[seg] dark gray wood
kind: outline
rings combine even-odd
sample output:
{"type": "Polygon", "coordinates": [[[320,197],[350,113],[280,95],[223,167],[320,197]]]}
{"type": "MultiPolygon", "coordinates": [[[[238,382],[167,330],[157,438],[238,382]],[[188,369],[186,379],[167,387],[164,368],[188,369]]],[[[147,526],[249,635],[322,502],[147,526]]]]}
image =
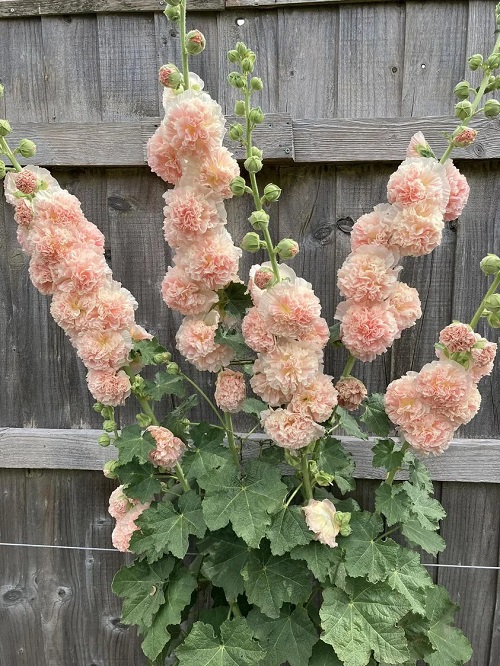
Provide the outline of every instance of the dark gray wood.
{"type": "MultiPolygon", "coordinates": [[[[89,13],[144,12],[163,11],[167,2],[163,0],[0,0],[0,18],[6,18],[26,16],[49,15],[65,15],[89,13]]],[[[225,6],[224,0],[190,0],[188,10],[204,11],[223,10],[225,6]]]]}

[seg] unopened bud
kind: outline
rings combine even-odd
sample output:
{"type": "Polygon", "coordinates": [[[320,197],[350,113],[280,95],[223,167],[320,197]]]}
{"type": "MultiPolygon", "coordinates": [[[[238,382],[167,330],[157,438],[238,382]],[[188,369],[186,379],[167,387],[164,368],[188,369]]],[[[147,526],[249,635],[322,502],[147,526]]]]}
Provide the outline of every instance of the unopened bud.
{"type": "Polygon", "coordinates": [[[463,100],[455,105],[455,116],[461,120],[465,120],[469,118],[472,114],[472,104],[467,100],[463,100]]]}
{"type": "Polygon", "coordinates": [[[257,77],[252,77],[250,80],[250,86],[252,90],[259,91],[263,89],[263,82],[261,78],[257,77]]]}
{"type": "Polygon", "coordinates": [[[243,100],[237,100],[235,104],[235,108],[234,112],[236,116],[244,116],[246,111],[245,106],[245,104],[243,100]]]}
{"type": "Polygon", "coordinates": [[[206,41],[204,35],[198,30],[192,30],[187,33],[185,43],[187,52],[192,55],[196,55],[200,53],[204,50],[206,45],[206,41]]]}
{"type": "Polygon", "coordinates": [[[338,392],[338,402],[339,406],[349,411],[357,409],[367,395],[367,390],[364,384],[358,379],[351,376],[340,378],[335,387],[338,392]]]}
{"type": "Polygon", "coordinates": [[[164,87],[174,89],[178,88],[182,80],[182,76],[177,67],[173,64],[169,63],[162,66],[159,71],[159,81],[164,87]]]}
{"type": "Polygon", "coordinates": [[[103,409],[104,405],[102,403],[98,402],[97,402],[93,404],[93,410],[98,413],[101,413],[103,409]]]}
{"type": "Polygon", "coordinates": [[[245,43],[241,42],[237,42],[236,47],[236,51],[239,57],[242,58],[246,57],[249,49],[248,48],[245,43]]]}
{"type": "Polygon", "coordinates": [[[228,76],[228,81],[230,85],[236,88],[240,89],[245,87],[245,79],[240,73],[236,72],[231,72],[228,76]]]}
{"type": "Polygon", "coordinates": [[[267,202],[273,202],[278,200],[281,194],[281,188],[274,184],[270,183],[271,184],[266,185],[264,189],[264,197],[267,202]]]}
{"type": "Polygon", "coordinates": [[[228,131],[229,137],[233,140],[237,141],[242,139],[243,135],[244,132],[243,127],[240,123],[236,123],[231,125],[228,131]]]}
{"type": "Polygon", "coordinates": [[[231,180],[229,187],[234,196],[241,196],[245,193],[246,185],[244,178],[239,175],[231,180]]]}
{"type": "Polygon", "coordinates": [[[485,102],[484,108],[484,113],[486,117],[491,118],[498,116],[500,113],[500,102],[494,99],[490,99],[485,102]]]}
{"type": "Polygon", "coordinates": [[[494,275],[500,272],[500,257],[494,254],[489,253],[487,256],[482,259],[480,263],[480,267],[482,271],[485,275],[494,275]]]}
{"type": "Polygon", "coordinates": [[[243,73],[247,74],[252,72],[254,67],[254,59],[250,57],[244,57],[241,63],[241,66],[243,73]]]}
{"type": "Polygon", "coordinates": [[[269,223],[269,215],[265,211],[261,210],[262,211],[254,211],[248,219],[252,227],[257,230],[262,230],[267,228],[269,223]]]}
{"type": "Polygon", "coordinates": [[[486,61],[486,64],[489,69],[497,69],[500,65],[500,53],[495,53],[488,57],[486,61]]]}
{"type": "Polygon", "coordinates": [[[255,173],[259,172],[262,168],[263,164],[261,159],[255,156],[251,156],[245,160],[244,165],[245,169],[250,173],[255,173]]]}
{"type": "Polygon", "coordinates": [[[296,256],[299,252],[299,246],[297,242],[292,239],[287,238],[281,240],[278,244],[275,249],[281,259],[285,260],[290,259],[296,256]]]}
{"type": "Polygon", "coordinates": [[[251,155],[260,159],[262,159],[263,155],[263,151],[257,147],[255,146],[254,145],[251,149],[251,155]]]}
{"type": "Polygon", "coordinates": [[[334,515],[334,521],[338,528],[341,535],[344,536],[348,536],[352,530],[350,526],[351,514],[350,512],[343,512],[337,511],[334,515]]]}
{"type": "Polygon", "coordinates": [[[240,245],[243,250],[253,253],[257,252],[261,248],[260,239],[259,235],[255,232],[248,232],[244,237],[240,245]]]}
{"type": "Polygon", "coordinates": [[[177,363],[173,362],[171,362],[166,366],[166,370],[168,374],[172,375],[176,375],[179,374],[179,367],[177,363]]]}
{"type": "Polygon", "coordinates": [[[315,483],[320,486],[328,486],[332,483],[334,479],[334,475],[328,473],[324,471],[319,469],[316,461],[313,460],[309,462],[309,469],[311,474],[314,479],[315,483]]]}
{"type": "Polygon", "coordinates": [[[163,13],[170,21],[175,22],[179,21],[181,16],[181,10],[180,6],[167,6],[163,13]]]}
{"type": "Polygon", "coordinates": [[[102,434],[98,439],[98,444],[103,447],[108,447],[111,441],[110,438],[108,434],[102,434]]]}
{"type": "Polygon", "coordinates": [[[103,419],[113,420],[114,416],[114,408],[110,406],[103,406],[101,413],[103,419]]]}
{"type": "Polygon", "coordinates": [[[470,56],[468,60],[468,64],[470,69],[473,71],[477,70],[483,63],[483,56],[480,54],[475,54],[471,56],[470,56]]]}
{"type": "Polygon", "coordinates": [[[138,423],[142,428],[146,428],[150,426],[152,421],[151,422],[151,417],[146,414],[142,413],[140,413],[136,415],[137,424],[138,423]]]}
{"type": "Polygon", "coordinates": [[[260,268],[255,274],[253,280],[255,285],[260,289],[265,289],[269,286],[274,282],[274,274],[272,270],[265,268],[260,268]]]}
{"type": "Polygon", "coordinates": [[[5,177],[6,173],[6,167],[5,163],[1,160],[0,161],[0,179],[2,179],[5,177]]]}
{"type": "Polygon", "coordinates": [[[105,420],[103,423],[103,429],[107,432],[112,432],[115,430],[117,423],[113,420],[105,420]]]}
{"type": "Polygon", "coordinates": [[[28,158],[33,157],[36,153],[36,144],[32,141],[28,139],[22,139],[19,144],[18,150],[22,157],[28,158]]]}
{"type": "Polygon", "coordinates": [[[0,137],[3,137],[8,135],[12,130],[10,124],[7,120],[3,119],[0,119],[0,137]]]}
{"type": "Polygon", "coordinates": [[[455,86],[454,91],[455,96],[462,100],[468,98],[471,91],[470,85],[467,81],[462,81],[455,86]]]}
{"type": "Polygon", "coordinates": [[[251,109],[249,115],[249,119],[252,123],[257,124],[258,124],[262,123],[264,119],[264,115],[261,108],[260,107],[256,107],[251,109]]]}
{"type": "Polygon", "coordinates": [[[0,82],[0,98],[2,98],[4,94],[4,87],[0,82]]]}
{"type": "Polygon", "coordinates": [[[454,138],[453,143],[455,147],[462,148],[466,147],[472,144],[476,138],[477,134],[477,131],[471,128],[460,126],[454,133],[454,138]]]}
{"type": "Polygon", "coordinates": [[[500,328],[500,312],[491,312],[487,317],[488,324],[493,328],[500,328]]]}
{"type": "Polygon", "coordinates": [[[115,479],[117,478],[117,475],[115,471],[118,465],[119,465],[118,461],[114,460],[109,460],[111,461],[106,462],[103,468],[103,473],[106,478],[115,479]]]}
{"type": "Polygon", "coordinates": [[[492,312],[499,313],[500,311],[500,293],[495,293],[488,297],[485,302],[485,308],[492,312]]]}
{"type": "Polygon", "coordinates": [[[228,51],[227,55],[229,62],[234,63],[238,62],[239,58],[239,55],[237,51],[235,50],[232,50],[228,51]]]}
{"type": "Polygon", "coordinates": [[[170,352],[162,352],[155,355],[154,354],[153,360],[155,364],[161,364],[168,363],[171,359],[172,357],[170,352]]]}

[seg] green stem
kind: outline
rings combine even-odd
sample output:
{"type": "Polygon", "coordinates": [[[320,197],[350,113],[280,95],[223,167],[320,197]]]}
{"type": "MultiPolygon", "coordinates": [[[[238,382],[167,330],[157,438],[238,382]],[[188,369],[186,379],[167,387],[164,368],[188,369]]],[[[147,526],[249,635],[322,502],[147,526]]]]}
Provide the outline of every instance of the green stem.
{"type": "MultiPolygon", "coordinates": [[[[398,466],[388,472],[386,477],[385,484],[391,486],[397,473],[400,469],[400,466],[398,466]]],[[[404,453],[409,449],[410,445],[406,440],[401,447],[401,451],[404,453]]]]}
{"type": "Polygon", "coordinates": [[[226,424],[220,415],[219,411],[214,404],[202,389],[192,380],[188,376],[181,372],[179,374],[202,396],[214,412],[224,428],[226,430],[226,424]]]}
{"type": "Polygon", "coordinates": [[[308,456],[306,450],[302,454],[302,463],[301,467],[303,486],[304,494],[303,492],[304,497],[308,502],[313,499],[313,491],[310,478],[309,471],[308,460],[308,456]]]}
{"type": "Polygon", "coordinates": [[[494,293],[495,293],[500,283],[500,272],[496,275],[492,284],[485,295],[480,305],[476,311],[470,323],[471,328],[474,329],[477,325],[482,315],[485,308],[485,304],[487,299],[494,293]]]}
{"type": "Polygon", "coordinates": [[[397,525],[388,530],[384,533],[378,537],[377,537],[375,541],[377,542],[380,541],[396,531],[400,528],[399,524],[397,524],[397,525]]]}
{"type": "Polygon", "coordinates": [[[4,137],[0,137],[0,154],[6,155],[10,160],[16,171],[19,172],[23,169],[15,157],[14,153],[10,149],[6,140],[4,137]]]}
{"type": "Polygon", "coordinates": [[[353,368],[356,361],[356,359],[350,352],[346,362],[346,363],[342,372],[341,377],[342,378],[349,376],[353,368]]]}
{"type": "Polygon", "coordinates": [[[230,605],[231,611],[235,617],[241,617],[242,615],[237,602],[236,600],[232,600],[234,601],[230,601],[230,605]]]}
{"type": "Polygon", "coordinates": [[[296,495],[303,485],[301,482],[294,490],[291,494],[284,506],[286,507],[287,509],[293,499],[296,495]]]}
{"type": "Polygon", "coordinates": [[[181,5],[180,28],[181,54],[182,52],[182,67],[183,73],[184,87],[186,90],[189,89],[189,68],[188,61],[189,55],[186,48],[186,0],[182,0],[181,5]]]}
{"type": "Polygon", "coordinates": [[[235,442],[234,435],[232,420],[230,412],[225,412],[224,415],[225,416],[226,430],[228,441],[229,447],[232,453],[235,464],[238,469],[241,469],[240,463],[239,452],[235,442]]]}

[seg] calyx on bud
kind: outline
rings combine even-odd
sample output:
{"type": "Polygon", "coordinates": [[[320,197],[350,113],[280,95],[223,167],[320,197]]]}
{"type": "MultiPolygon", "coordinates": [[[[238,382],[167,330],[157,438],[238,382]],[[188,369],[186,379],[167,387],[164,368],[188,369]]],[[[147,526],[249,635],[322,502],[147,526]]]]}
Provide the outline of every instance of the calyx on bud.
{"type": "Polygon", "coordinates": [[[9,122],[8,121],[4,119],[0,119],[0,137],[2,137],[6,136],[11,133],[12,129],[9,122]]]}
{"type": "Polygon", "coordinates": [[[473,71],[477,70],[478,68],[482,66],[483,62],[483,56],[480,54],[475,54],[471,56],[470,56],[468,60],[468,64],[470,69],[473,71]]]}
{"type": "Polygon", "coordinates": [[[206,41],[204,35],[198,30],[192,30],[187,33],[185,43],[187,52],[192,55],[196,55],[200,53],[204,50],[206,45],[206,41]]]}
{"type": "Polygon", "coordinates": [[[500,313],[496,312],[492,312],[494,313],[490,313],[487,317],[488,324],[493,328],[500,328],[500,313]]]}
{"type": "Polygon", "coordinates": [[[233,140],[238,141],[242,139],[244,132],[243,127],[240,123],[236,123],[231,125],[228,131],[229,137],[233,140]]]}
{"type": "Polygon", "coordinates": [[[263,89],[263,82],[261,78],[257,77],[252,77],[250,80],[250,86],[252,90],[259,91],[263,89]]]}
{"type": "Polygon", "coordinates": [[[0,161],[0,179],[4,178],[6,174],[6,167],[5,163],[1,160],[0,161]]]}
{"type": "Polygon", "coordinates": [[[111,440],[108,434],[102,434],[98,439],[98,444],[103,447],[108,447],[111,442],[111,440]]]}
{"type": "Polygon", "coordinates": [[[455,131],[453,135],[453,143],[455,147],[462,148],[466,147],[474,142],[477,135],[477,131],[471,128],[463,126],[459,126],[455,131]]]}
{"type": "Polygon", "coordinates": [[[28,139],[22,139],[19,144],[17,150],[20,153],[22,157],[28,158],[33,157],[36,153],[37,148],[35,143],[28,139]]]}
{"type": "Polygon", "coordinates": [[[251,109],[249,115],[249,119],[252,123],[257,124],[259,124],[263,122],[264,118],[264,113],[263,113],[261,108],[260,107],[256,107],[251,109]]]}
{"type": "Polygon", "coordinates": [[[500,313],[500,293],[495,293],[488,297],[485,302],[485,307],[488,311],[496,313],[500,313]]]}
{"type": "Polygon", "coordinates": [[[174,89],[178,88],[183,79],[181,74],[175,64],[167,63],[160,68],[158,77],[160,82],[164,87],[174,89]]]}
{"type": "Polygon", "coordinates": [[[119,466],[119,462],[115,460],[111,460],[107,462],[106,462],[103,468],[103,473],[106,478],[115,479],[117,478],[117,475],[115,471],[118,466],[119,466]]]}
{"type": "Polygon", "coordinates": [[[228,51],[227,55],[229,62],[234,63],[238,62],[239,60],[239,55],[237,51],[235,50],[232,50],[228,51]]]}
{"type": "Polygon", "coordinates": [[[284,260],[294,258],[299,252],[299,247],[298,243],[294,240],[289,238],[285,238],[280,241],[276,247],[275,250],[278,254],[280,258],[284,260]]]}
{"type": "Polygon", "coordinates": [[[469,96],[471,91],[470,84],[466,81],[461,81],[455,86],[454,91],[455,96],[462,100],[467,99],[469,96]]]}
{"type": "Polygon", "coordinates": [[[494,99],[490,99],[485,102],[484,109],[484,113],[486,117],[491,118],[498,116],[500,113],[500,102],[494,99]]]}
{"type": "Polygon", "coordinates": [[[172,356],[170,352],[162,352],[155,355],[154,354],[153,361],[157,364],[163,364],[167,363],[171,361],[172,356]]]}
{"type": "Polygon", "coordinates": [[[234,112],[236,116],[244,116],[246,111],[245,106],[245,104],[243,100],[238,100],[237,102],[236,100],[234,112]]]}
{"type": "Polygon", "coordinates": [[[273,202],[278,200],[281,194],[281,189],[276,184],[270,183],[264,187],[264,191],[263,198],[268,202],[273,202]]]}
{"type": "Polygon", "coordinates": [[[176,375],[179,374],[179,367],[177,363],[171,362],[166,366],[166,370],[168,374],[172,375],[176,375]]]}
{"type": "Polygon", "coordinates": [[[351,534],[352,529],[350,525],[351,516],[351,512],[344,512],[336,511],[334,518],[334,523],[338,526],[340,534],[343,536],[347,536],[351,534]]]}
{"type": "Polygon", "coordinates": [[[500,53],[496,53],[489,56],[486,61],[486,64],[489,69],[497,69],[500,65],[500,53]]]}
{"type": "Polygon", "coordinates": [[[229,187],[234,196],[241,196],[245,193],[246,189],[246,184],[244,178],[239,175],[231,180],[229,187]]]}
{"type": "Polygon", "coordinates": [[[482,259],[480,263],[480,267],[482,271],[485,275],[494,275],[500,272],[500,257],[494,254],[489,253],[487,256],[482,259]]]}
{"type": "Polygon", "coordinates": [[[251,156],[245,160],[244,165],[245,169],[250,173],[256,173],[261,170],[263,166],[263,162],[259,157],[255,156],[251,156]]]}
{"type": "Polygon", "coordinates": [[[259,211],[255,211],[249,216],[248,220],[252,227],[257,230],[262,230],[267,228],[269,223],[269,215],[265,211],[261,210],[259,211]]]}
{"type": "Polygon", "coordinates": [[[255,232],[248,232],[244,237],[240,245],[241,249],[253,253],[258,252],[261,248],[261,241],[259,235],[255,232]]]}
{"type": "Polygon", "coordinates": [[[232,71],[228,76],[228,81],[230,85],[234,87],[239,89],[244,88],[245,84],[245,78],[238,72],[232,71]]]}
{"type": "Polygon", "coordinates": [[[463,100],[455,105],[455,116],[462,120],[466,120],[471,116],[472,112],[472,106],[471,102],[467,100],[463,100]]]}
{"type": "Polygon", "coordinates": [[[181,16],[181,11],[180,6],[173,6],[169,5],[164,11],[164,14],[170,21],[175,22],[179,21],[181,16]]]}

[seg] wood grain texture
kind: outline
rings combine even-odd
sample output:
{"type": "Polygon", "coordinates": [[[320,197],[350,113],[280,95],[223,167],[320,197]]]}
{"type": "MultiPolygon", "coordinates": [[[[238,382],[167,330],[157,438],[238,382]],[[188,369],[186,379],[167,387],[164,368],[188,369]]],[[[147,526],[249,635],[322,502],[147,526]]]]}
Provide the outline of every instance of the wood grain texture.
{"type": "MultiPolygon", "coordinates": [[[[226,8],[249,7],[261,8],[282,7],[290,5],[298,6],[299,5],[312,5],[316,6],[321,5],[333,5],[349,3],[350,4],[353,0],[226,0],[226,8]]],[[[397,0],[357,0],[357,2],[364,3],[391,2],[397,0]]]]}
{"type": "MultiPolygon", "coordinates": [[[[35,16],[83,14],[98,13],[136,12],[162,12],[166,5],[165,0],[0,0],[0,18],[24,17],[35,16]]],[[[225,6],[224,0],[189,0],[188,11],[213,11],[223,10],[225,6]]]]}

